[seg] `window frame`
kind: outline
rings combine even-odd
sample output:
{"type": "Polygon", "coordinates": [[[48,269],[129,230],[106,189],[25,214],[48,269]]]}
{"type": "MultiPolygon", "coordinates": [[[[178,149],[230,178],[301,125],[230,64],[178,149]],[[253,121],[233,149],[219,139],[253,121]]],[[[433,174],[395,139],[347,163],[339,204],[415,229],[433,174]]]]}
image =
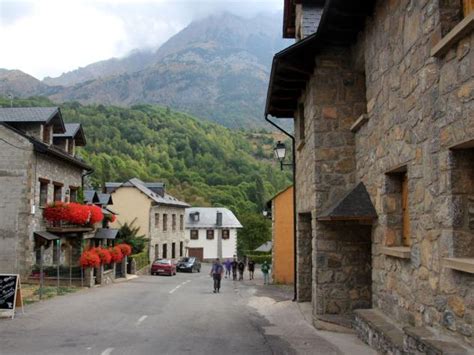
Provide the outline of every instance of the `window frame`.
{"type": "Polygon", "coordinates": [[[199,230],[195,229],[191,229],[190,232],[190,240],[199,240],[199,230]]]}
{"type": "Polygon", "coordinates": [[[206,232],[206,240],[214,240],[214,233],[215,235],[214,229],[207,229],[206,232]]]}
{"type": "Polygon", "coordinates": [[[39,178],[40,187],[39,188],[39,206],[41,207],[45,207],[48,203],[48,197],[50,180],[39,178]],[[42,194],[42,187],[44,187],[46,188],[45,195],[42,194]],[[42,196],[44,196],[44,203],[42,203],[43,201],[41,200],[43,200],[42,196]]]}
{"type": "Polygon", "coordinates": [[[167,231],[168,229],[168,214],[163,214],[162,217],[162,229],[163,231],[167,231]]]}
{"type": "Polygon", "coordinates": [[[58,202],[62,202],[63,200],[63,190],[64,184],[57,182],[53,182],[53,202],[60,201],[58,202]],[[57,199],[57,191],[61,192],[60,193],[60,199],[57,199]]]}
{"type": "Polygon", "coordinates": [[[222,238],[223,240],[227,240],[230,239],[230,229],[222,229],[222,238]]]}

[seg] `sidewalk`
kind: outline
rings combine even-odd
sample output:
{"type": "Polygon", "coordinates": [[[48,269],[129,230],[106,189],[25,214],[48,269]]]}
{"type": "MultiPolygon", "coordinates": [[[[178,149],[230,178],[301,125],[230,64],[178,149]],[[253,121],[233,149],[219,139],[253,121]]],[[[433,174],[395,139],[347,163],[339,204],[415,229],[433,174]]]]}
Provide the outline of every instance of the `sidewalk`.
{"type": "MultiPolygon", "coordinates": [[[[266,337],[276,337],[291,345],[296,354],[344,354],[359,355],[378,354],[361,341],[352,333],[339,333],[315,329],[311,323],[310,304],[292,302],[293,294],[293,287],[285,285],[272,285],[264,286],[262,273],[258,269],[255,273],[255,280],[248,281],[248,272],[245,276],[247,280],[234,282],[234,288],[248,306],[255,310],[258,315],[263,318],[260,323],[266,337]]],[[[278,353],[277,347],[274,352],[278,353]]]]}

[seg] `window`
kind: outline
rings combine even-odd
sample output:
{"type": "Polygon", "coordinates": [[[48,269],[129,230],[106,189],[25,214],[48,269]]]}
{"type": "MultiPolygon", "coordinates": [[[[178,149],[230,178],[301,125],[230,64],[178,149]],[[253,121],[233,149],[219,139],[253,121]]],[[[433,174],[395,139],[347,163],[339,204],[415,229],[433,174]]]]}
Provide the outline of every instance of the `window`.
{"type": "Polygon", "coordinates": [[[214,238],[214,230],[207,230],[206,237],[206,239],[211,240],[215,239],[214,238]]]}
{"type": "Polygon", "coordinates": [[[193,240],[198,240],[198,230],[191,230],[190,233],[190,239],[193,240]]]}
{"type": "Polygon", "coordinates": [[[171,249],[172,256],[170,256],[174,259],[176,256],[176,245],[174,244],[177,244],[173,242],[172,245],[172,251],[171,249]]]}
{"type": "Polygon", "coordinates": [[[40,184],[39,201],[39,205],[41,206],[45,206],[48,202],[48,189],[49,181],[40,179],[40,184]]]}
{"type": "Polygon", "coordinates": [[[184,244],[181,240],[180,245],[180,254],[179,252],[181,258],[183,255],[183,248],[184,244]]]}
{"type": "Polygon", "coordinates": [[[184,216],[182,215],[180,215],[180,230],[183,231],[184,229],[184,216]]]}
{"type": "Polygon", "coordinates": [[[53,183],[54,185],[54,192],[53,197],[54,195],[54,201],[62,201],[62,189],[63,185],[59,183],[53,183]]]}
{"type": "Polygon", "coordinates": [[[226,240],[230,238],[230,231],[227,229],[223,229],[222,232],[222,239],[225,239],[226,240]]]}
{"type": "Polygon", "coordinates": [[[78,187],[70,186],[70,202],[77,202],[78,200],[78,187]]]}
{"type": "Polygon", "coordinates": [[[43,128],[43,142],[47,144],[50,144],[51,136],[51,130],[52,126],[44,125],[43,128]]]}
{"type": "Polygon", "coordinates": [[[163,244],[162,247],[162,258],[165,258],[166,260],[167,256],[167,244],[163,244]]]}
{"type": "Polygon", "coordinates": [[[155,213],[154,221],[155,225],[155,228],[159,228],[159,213],[155,213]]]}
{"type": "Polygon", "coordinates": [[[155,252],[154,258],[155,260],[158,259],[159,255],[159,245],[157,244],[155,244],[155,249],[154,254],[155,252]]]}
{"type": "Polygon", "coordinates": [[[176,214],[172,214],[172,230],[175,231],[176,229],[176,214]]]}
{"type": "Polygon", "coordinates": [[[385,213],[387,214],[387,229],[385,239],[385,245],[389,247],[392,246],[403,246],[407,247],[411,246],[411,236],[409,203],[410,199],[409,194],[409,183],[406,166],[404,166],[387,173],[386,188],[386,194],[384,204],[385,213]]]}
{"type": "Polygon", "coordinates": [[[57,240],[53,242],[51,246],[53,249],[53,264],[57,265],[60,261],[60,251],[59,240],[57,240]]]}
{"type": "Polygon", "coordinates": [[[163,214],[163,231],[167,231],[167,214],[163,214]]]}

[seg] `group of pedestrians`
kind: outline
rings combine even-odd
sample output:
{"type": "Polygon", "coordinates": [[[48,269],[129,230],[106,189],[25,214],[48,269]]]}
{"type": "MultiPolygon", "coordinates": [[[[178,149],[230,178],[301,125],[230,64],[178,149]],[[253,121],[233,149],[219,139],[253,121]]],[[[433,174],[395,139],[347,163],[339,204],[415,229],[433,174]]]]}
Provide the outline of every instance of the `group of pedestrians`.
{"type": "MultiPolygon", "coordinates": [[[[241,281],[244,279],[244,272],[247,267],[249,274],[249,280],[254,280],[255,262],[250,259],[246,260],[246,258],[238,260],[236,256],[232,259],[234,260],[228,259],[222,264],[218,257],[213,263],[210,274],[213,278],[214,284],[214,293],[220,293],[221,280],[225,270],[225,278],[230,278],[232,272],[232,277],[233,281],[237,281],[237,273],[238,275],[238,280],[241,281]]],[[[264,284],[267,285],[269,284],[269,277],[270,265],[266,261],[261,265],[261,269],[264,277],[264,284]]]]}

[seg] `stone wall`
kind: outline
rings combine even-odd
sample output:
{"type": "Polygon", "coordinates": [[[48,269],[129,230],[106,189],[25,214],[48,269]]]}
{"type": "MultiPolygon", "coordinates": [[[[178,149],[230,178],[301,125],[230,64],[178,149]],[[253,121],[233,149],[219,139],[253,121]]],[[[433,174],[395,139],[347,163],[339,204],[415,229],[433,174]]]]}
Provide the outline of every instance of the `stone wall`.
{"type": "MultiPolygon", "coordinates": [[[[27,276],[36,260],[33,232],[46,229],[42,217],[43,211],[39,204],[39,177],[64,184],[63,200],[65,189],[71,186],[81,186],[81,177],[82,169],[43,154],[34,153],[30,142],[4,127],[0,126],[0,137],[12,144],[0,141],[0,262],[0,272],[14,272],[27,276]]],[[[52,261],[52,250],[51,246],[45,250],[46,261],[52,261]]],[[[53,201],[53,185],[49,183],[48,196],[48,201],[53,201]]],[[[67,258],[64,254],[62,262],[67,258]]]]}
{"type": "Polygon", "coordinates": [[[472,344],[472,324],[474,316],[474,275],[445,268],[443,258],[457,256],[472,256],[473,233],[469,211],[472,201],[472,150],[462,153],[451,151],[449,147],[474,138],[473,101],[474,36],[470,34],[463,38],[439,59],[430,55],[431,49],[440,40],[446,19],[438,0],[406,1],[377,1],[374,13],[356,45],[356,50],[364,52],[366,77],[368,122],[355,134],[356,146],[357,180],[362,180],[370,193],[379,217],[373,230],[372,263],[373,268],[372,279],[373,305],[400,323],[416,326],[433,326],[457,335],[472,344]],[[409,259],[385,255],[383,247],[400,245],[400,239],[393,227],[400,224],[400,214],[391,213],[399,208],[393,197],[390,176],[385,173],[404,165],[408,179],[408,202],[411,244],[409,259]]]}

